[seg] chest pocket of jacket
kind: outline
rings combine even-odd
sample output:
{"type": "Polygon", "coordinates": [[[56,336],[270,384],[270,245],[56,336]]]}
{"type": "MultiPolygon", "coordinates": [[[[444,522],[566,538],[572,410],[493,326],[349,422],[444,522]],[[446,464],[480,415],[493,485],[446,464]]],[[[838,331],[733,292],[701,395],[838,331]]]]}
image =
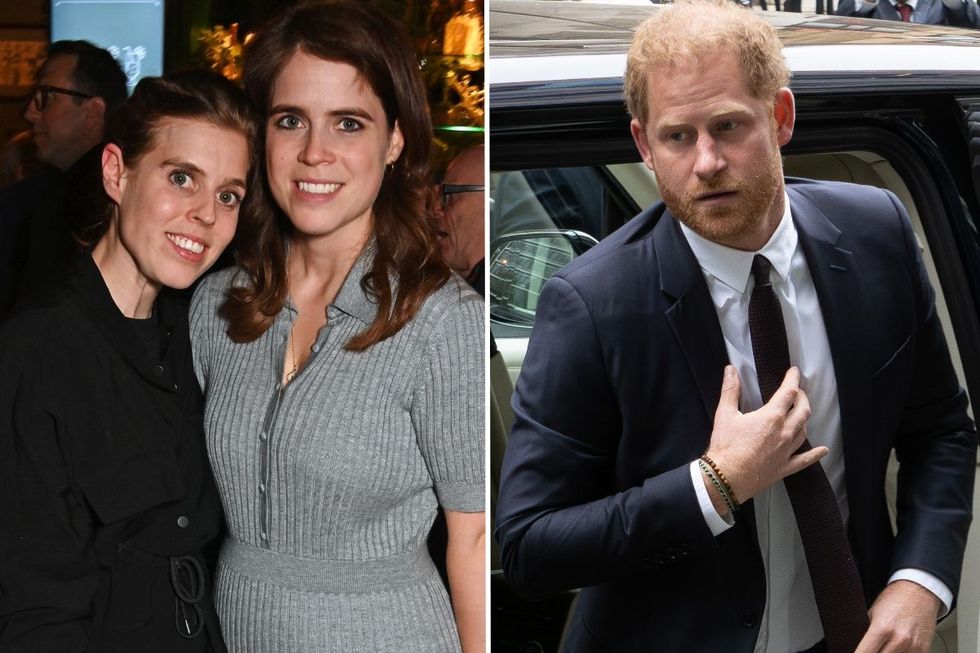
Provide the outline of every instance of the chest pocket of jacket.
{"type": "Polygon", "coordinates": [[[111,524],[131,517],[151,508],[180,499],[185,492],[175,454],[170,450],[146,455],[136,459],[113,461],[89,470],[79,481],[80,488],[102,524],[111,524]]]}

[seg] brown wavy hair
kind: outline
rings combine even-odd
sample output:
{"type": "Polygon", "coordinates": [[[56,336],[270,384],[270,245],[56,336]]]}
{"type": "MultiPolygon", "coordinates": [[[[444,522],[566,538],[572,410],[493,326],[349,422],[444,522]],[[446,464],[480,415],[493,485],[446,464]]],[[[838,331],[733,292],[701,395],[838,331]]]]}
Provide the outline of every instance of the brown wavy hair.
{"type": "MultiPolygon", "coordinates": [[[[246,90],[260,113],[268,114],[273,86],[280,72],[298,50],[325,60],[348,64],[355,68],[381,101],[390,131],[397,123],[405,140],[401,155],[385,173],[378,196],[373,204],[375,253],[372,267],[360,281],[363,290],[378,305],[375,321],[345,344],[346,349],[360,352],[394,334],[415,316],[425,299],[448,280],[450,272],[439,251],[434,220],[425,202],[429,186],[429,153],[432,136],[429,111],[416,57],[404,30],[373,3],[347,0],[318,0],[298,3],[271,20],[250,43],[245,52],[244,77],[246,90]]],[[[252,342],[268,329],[283,306],[288,290],[286,263],[288,239],[293,230],[287,216],[274,201],[266,181],[265,162],[261,160],[242,209],[236,240],[236,262],[247,273],[248,285],[231,288],[220,312],[229,321],[228,336],[235,342],[252,342]]]]}

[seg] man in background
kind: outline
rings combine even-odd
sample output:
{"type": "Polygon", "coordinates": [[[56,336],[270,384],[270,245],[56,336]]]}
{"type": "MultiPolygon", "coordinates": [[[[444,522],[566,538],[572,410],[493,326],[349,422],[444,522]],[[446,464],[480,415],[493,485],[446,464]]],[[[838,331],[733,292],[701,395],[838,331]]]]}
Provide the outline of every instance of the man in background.
{"type": "Polygon", "coordinates": [[[5,251],[0,258],[0,317],[4,316],[16,300],[31,291],[52,271],[61,268],[77,250],[74,235],[102,218],[101,147],[108,113],[126,99],[126,76],[108,52],[85,41],[59,41],[51,44],[46,60],[39,70],[36,86],[24,114],[30,126],[38,160],[51,166],[50,171],[0,189],[0,240],[5,251]]]}
{"type": "Polygon", "coordinates": [[[463,151],[448,165],[442,184],[438,187],[441,197],[441,209],[438,214],[442,251],[447,263],[482,295],[484,294],[485,210],[485,200],[484,145],[477,145],[463,151]]]}
{"type": "Polygon", "coordinates": [[[968,28],[980,28],[980,9],[975,0],[841,0],[835,14],[842,16],[858,17],[936,25],[947,25],[968,28]]]}

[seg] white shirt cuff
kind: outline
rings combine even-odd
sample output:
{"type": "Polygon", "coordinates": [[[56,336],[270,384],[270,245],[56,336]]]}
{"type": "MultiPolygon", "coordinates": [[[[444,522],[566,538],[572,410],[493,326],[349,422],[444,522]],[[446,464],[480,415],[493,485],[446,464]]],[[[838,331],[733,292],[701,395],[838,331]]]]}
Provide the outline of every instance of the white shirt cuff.
{"type": "Polygon", "coordinates": [[[935,576],[928,572],[918,569],[912,568],[898,569],[889,579],[889,584],[897,580],[908,580],[920,585],[935,595],[942,602],[944,609],[938,618],[944,618],[950,611],[953,599],[953,595],[950,589],[940,580],[935,576]]]}
{"type": "Polygon", "coordinates": [[[693,486],[698,499],[701,510],[707,525],[712,533],[713,536],[717,536],[729,529],[734,525],[734,516],[730,514],[727,519],[720,516],[715,509],[704,483],[704,478],[698,462],[696,459],[690,466],[690,472],[693,486]]]}
{"type": "Polygon", "coordinates": [[[873,8],[877,6],[879,0],[861,0],[864,9],[868,9],[873,8]]]}

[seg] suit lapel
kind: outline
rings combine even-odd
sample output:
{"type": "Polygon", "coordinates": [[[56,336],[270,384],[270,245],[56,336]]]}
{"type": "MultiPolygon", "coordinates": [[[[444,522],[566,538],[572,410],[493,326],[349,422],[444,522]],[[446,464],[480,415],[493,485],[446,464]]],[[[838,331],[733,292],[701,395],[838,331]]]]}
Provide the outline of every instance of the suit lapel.
{"type": "Polygon", "coordinates": [[[696,260],[674,217],[667,209],[656,227],[654,237],[662,292],[674,302],[666,312],[666,316],[697,384],[702,404],[711,422],[719,398],[724,366],[728,363],[728,357],[717,315],[708,289],[696,260]]]}
{"type": "MultiPolygon", "coordinates": [[[[815,205],[788,185],[793,217],[817,294],[826,329],[834,366],[841,417],[846,475],[849,479],[865,467],[867,434],[871,431],[869,406],[871,401],[870,374],[865,357],[869,335],[868,326],[871,322],[866,313],[859,262],[853,253],[838,246],[842,234],[815,205]]],[[[857,487],[848,480],[848,488],[857,487]]]]}
{"type": "Polygon", "coordinates": [[[912,15],[911,20],[914,23],[929,24],[929,15],[932,3],[932,0],[918,0],[918,1],[912,15]]]}
{"type": "MultiPolygon", "coordinates": [[[[676,220],[666,209],[654,232],[654,243],[656,250],[662,292],[672,303],[665,314],[697,385],[701,402],[708,418],[708,423],[712,423],[719,399],[724,367],[729,360],[716,310],[702,272],[693,253],[676,220]]],[[[750,499],[742,504],[741,517],[737,520],[740,525],[728,537],[748,536],[758,551],[757,525],[754,516],[754,502],[750,499]]]]}
{"type": "MultiPolygon", "coordinates": [[[[885,20],[901,21],[901,17],[899,13],[889,0],[879,0],[876,19],[877,18],[885,20]]],[[[862,0],[856,0],[859,4],[862,0]]]]}

